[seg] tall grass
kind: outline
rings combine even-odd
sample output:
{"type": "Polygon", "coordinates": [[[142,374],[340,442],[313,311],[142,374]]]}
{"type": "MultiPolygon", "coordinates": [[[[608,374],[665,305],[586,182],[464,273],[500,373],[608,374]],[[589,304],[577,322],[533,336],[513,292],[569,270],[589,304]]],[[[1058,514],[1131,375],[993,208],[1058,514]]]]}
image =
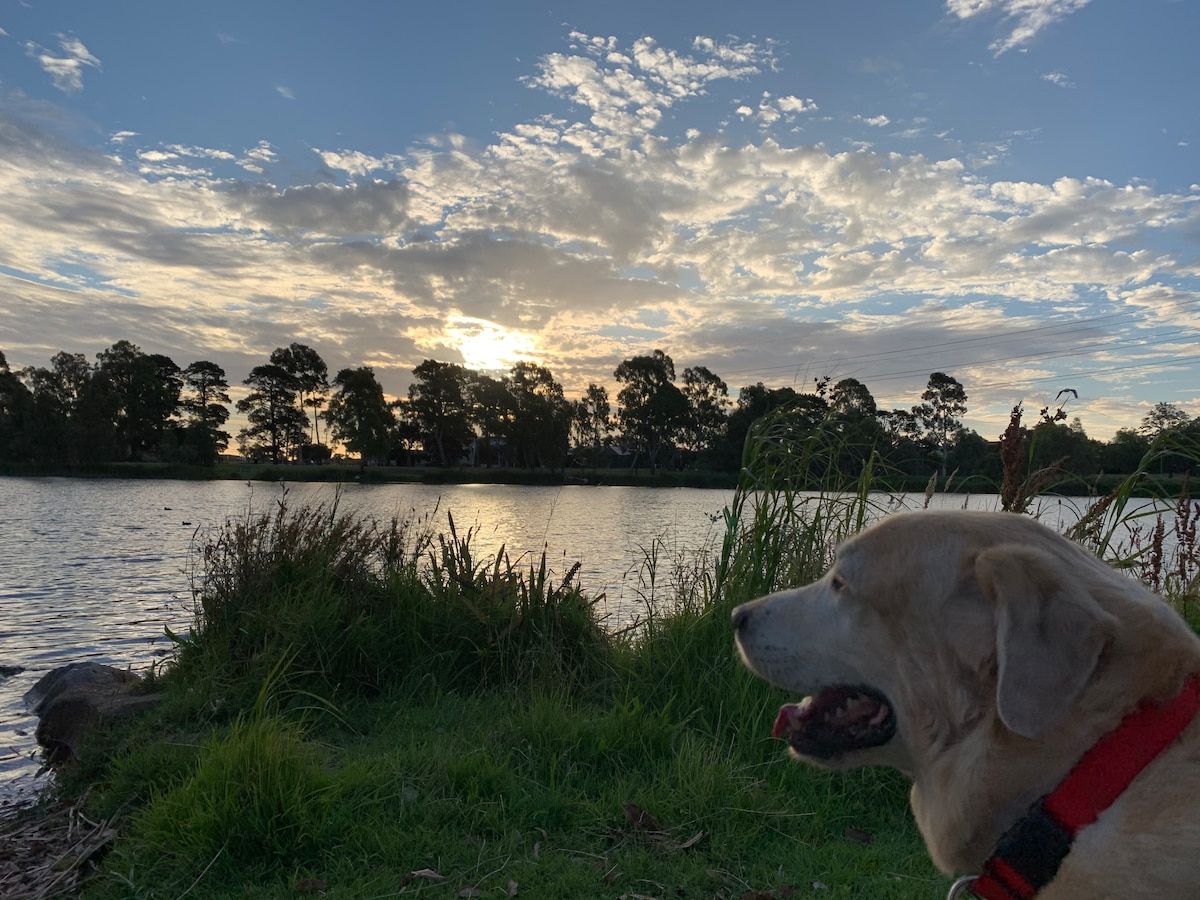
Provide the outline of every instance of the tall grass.
{"type": "MultiPolygon", "coordinates": [[[[658,581],[659,554],[647,552],[649,605],[637,627],[616,632],[604,627],[602,599],[583,596],[571,570],[555,580],[541,558],[475,553],[473,530],[414,517],[376,524],[326,506],[293,509],[285,498],[268,513],[231,521],[202,544],[194,580],[195,620],[162,679],[169,698],[154,717],[98,743],[91,768],[105,817],[126,803],[135,810],[93,890],[95,896],[284,897],[321,892],[358,898],[417,893],[467,897],[794,896],[921,898],[944,895],[947,883],[932,870],[908,813],[904,778],[882,769],[835,775],[787,763],[769,733],[773,710],[788,698],[743,670],[733,651],[728,612],[740,601],[820,576],[838,543],[887,512],[886,475],[873,453],[851,453],[834,424],[808,429],[784,411],[759,422],[747,437],[740,483],[725,513],[725,538],[711,556],[658,581]],[[866,459],[860,471],[845,474],[829,460],[866,459]]],[[[1140,487],[1131,480],[1081,521],[1077,536],[1099,553],[1154,565],[1171,593],[1196,592],[1197,508],[1183,499],[1173,507],[1183,560],[1152,549],[1169,527],[1133,517],[1129,500],[1140,487]],[[1144,547],[1121,549],[1121,527],[1145,521],[1144,547]]],[[[1172,447],[1193,461],[1197,448],[1172,447]]]]}
{"type": "Polygon", "coordinates": [[[504,549],[483,559],[475,556],[471,530],[461,536],[450,516],[446,532],[436,534],[429,519],[395,519],[383,524],[339,511],[336,503],[294,509],[284,496],[271,512],[229,520],[199,550],[202,571],[194,574],[195,622],[190,634],[177,637],[176,673],[211,705],[227,703],[232,710],[247,708],[263,683],[271,682],[278,697],[309,698],[315,695],[335,701],[374,696],[399,683],[418,678],[434,689],[474,690],[532,682],[559,685],[593,684],[611,668],[610,640],[595,610],[602,598],[587,598],[573,581],[574,569],[555,583],[547,569],[545,554],[525,564],[511,561],[504,549]]]}

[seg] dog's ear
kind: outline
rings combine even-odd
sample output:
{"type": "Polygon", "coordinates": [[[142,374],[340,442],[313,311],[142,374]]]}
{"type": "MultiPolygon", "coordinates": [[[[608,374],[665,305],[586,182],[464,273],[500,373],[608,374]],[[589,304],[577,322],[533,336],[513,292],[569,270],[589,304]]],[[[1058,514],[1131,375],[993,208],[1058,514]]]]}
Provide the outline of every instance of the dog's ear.
{"type": "Polygon", "coordinates": [[[975,560],[975,572],[983,589],[995,602],[998,675],[996,704],[1001,720],[1011,731],[1034,739],[1052,729],[1075,704],[1091,677],[1103,649],[1118,623],[1085,590],[1084,581],[1069,563],[1026,545],[1004,545],[984,551],[975,560]]]}

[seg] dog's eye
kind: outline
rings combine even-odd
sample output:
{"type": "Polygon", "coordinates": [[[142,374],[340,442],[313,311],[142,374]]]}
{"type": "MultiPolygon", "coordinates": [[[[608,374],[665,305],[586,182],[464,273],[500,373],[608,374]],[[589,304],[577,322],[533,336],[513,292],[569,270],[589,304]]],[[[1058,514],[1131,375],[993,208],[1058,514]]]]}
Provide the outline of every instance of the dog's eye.
{"type": "Polygon", "coordinates": [[[830,582],[832,589],[836,592],[840,592],[847,586],[845,581],[839,574],[832,574],[831,577],[830,582]]]}

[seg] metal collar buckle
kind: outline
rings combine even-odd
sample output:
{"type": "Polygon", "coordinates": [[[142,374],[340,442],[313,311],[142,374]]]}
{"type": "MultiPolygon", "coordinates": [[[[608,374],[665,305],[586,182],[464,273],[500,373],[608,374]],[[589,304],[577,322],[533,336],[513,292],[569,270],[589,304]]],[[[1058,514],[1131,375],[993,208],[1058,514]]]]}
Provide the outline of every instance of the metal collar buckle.
{"type": "Polygon", "coordinates": [[[946,900],[961,900],[973,896],[970,892],[970,887],[974,883],[976,876],[964,876],[955,881],[949,890],[946,900]]]}

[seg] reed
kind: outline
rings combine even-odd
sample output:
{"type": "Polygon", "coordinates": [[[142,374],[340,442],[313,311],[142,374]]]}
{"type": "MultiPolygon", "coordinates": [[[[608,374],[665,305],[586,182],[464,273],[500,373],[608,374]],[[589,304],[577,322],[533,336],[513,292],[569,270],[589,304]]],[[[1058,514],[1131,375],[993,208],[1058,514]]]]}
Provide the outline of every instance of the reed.
{"type": "MultiPolygon", "coordinates": [[[[599,599],[582,595],[570,570],[556,579],[541,557],[476,554],[473,530],[416,518],[379,524],[342,514],[335,505],[294,510],[285,499],[268,514],[234,520],[201,545],[194,580],[196,619],[160,678],[168,699],[150,716],[101,735],[63,784],[104,786],[88,801],[92,819],[121,821],[121,834],[87,892],[93,897],[377,897],[407,893],[465,897],[875,897],[908,900],[944,895],[948,882],[932,869],[908,812],[904,779],[886,770],[831,774],[792,764],[769,736],[773,711],[789,698],[744,671],[733,651],[728,612],[740,601],[819,576],[839,542],[889,510],[888,473],[871,453],[850,452],[833,424],[802,436],[785,412],[759,422],[746,441],[741,481],[725,514],[725,539],[706,557],[690,562],[672,558],[668,546],[647,547],[641,578],[647,609],[634,628],[606,629],[599,599]],[[829,459],[865,458],[860,471],[842,473],[829,459]]],[[[1173,523],[1134,516],[1127,501],[1139,487],[1130,482],[1084,517],[1076,536],[1102,556],[1152,565],[1168,595],[1195,605],[1198,515],[1194,501],[1175,501],[1173,523]],[[1161,551],[1173,526],[1182,557],[1161,551]],[[1142,546],[1121,549],[1130,533],[1141,535],[1142,546]]]]}

